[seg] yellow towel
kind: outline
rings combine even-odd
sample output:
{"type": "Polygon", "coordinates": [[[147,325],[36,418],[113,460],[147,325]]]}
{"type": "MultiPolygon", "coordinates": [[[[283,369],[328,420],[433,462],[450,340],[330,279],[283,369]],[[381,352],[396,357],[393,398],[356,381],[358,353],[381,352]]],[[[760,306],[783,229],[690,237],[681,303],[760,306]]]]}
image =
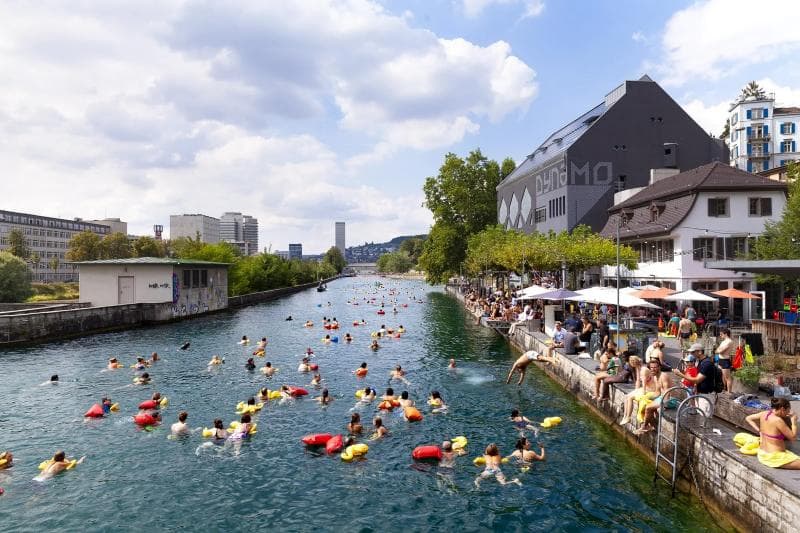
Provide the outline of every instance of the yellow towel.
{"type": "Polygon", "coordinates": [[[758,459],[760,462],[766,466],[774,468],[779,468],[787,464],[800,459],[800,457],[789,451],[777,452],[767,452],[759,449],[757,453],[758,459]]]}
{"type": "Polygon", "coordinates": [[[644,422],[644,415],[646,406],[651,403],[653,399],[658,395],[652,392],[648,392],[634,397],[638,404],[637,420],[640,424],[644,422]]]}

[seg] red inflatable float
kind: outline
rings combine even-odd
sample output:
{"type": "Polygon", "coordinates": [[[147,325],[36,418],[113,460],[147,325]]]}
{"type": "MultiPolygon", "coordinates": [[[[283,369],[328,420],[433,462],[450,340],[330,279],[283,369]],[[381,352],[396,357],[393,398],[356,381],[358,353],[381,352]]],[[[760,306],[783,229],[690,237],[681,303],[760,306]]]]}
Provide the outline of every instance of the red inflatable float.
{"type": "Polygon", "coordinates": [[[419,410],[414,407],[410,406],[404,408],[404,415],[407,420],[411,422],[422,421],[423,417],[419,410]]]}
{"type": "Polygon", "coordinates": [[[104,412],[102,406],[99,404],[94,404],[84,415],[84,417],[95,418],[99,418],[104,416],[104,412]]]}
{"type": "Polygon", "coordinates": [[[311,363],[309,366],[310,370],[313,371],[317,371],[319,368],[318,364],[315,363],[311,363]]]}
{"type": "Polygon", "coordinates": [[[312,434],[304,436],[301,440],[305,445],[310,446],[323,446],[332,438],[331,434],[323,433],[325,434],[312,434]]]}
{"type": "Polygon", "coordinates": [[[158,407],[158,403],[154,400],[147,400],[142,402],[138,405],[139,409],[155,409],[158,407]]]}
{"type": "Polygon", "coordinates": [[[335,453],[341,450],[343,446],[343,436],[340,434],[332,437],[327,441],[326,446],[326,453],[331,454],[335,453]]]}
{"type": "Polygon", "coordinates": [[[441,460],[442,456],[442,452],[439,446],[431,445],[424,446],[418,446],[412,451],[412,455],[413,459],[418,460],[432,459],[441,460]]]}
{"type": "Polygon", "coordinates": [[[158,424],[158,422],[152,415],[145,413],[134,416],[134,421],[136,425],[143,426],[153,426],[158,424]]]}
{"type": "Polygon", "coordinates": [[[328,330],[332,329],[332,326],[330,324],[326,324],[322,327],[324,327],[324,329],[328,330]]]}
{"type": "Polygon", "coordinates": [[[378,406],[379,409],[386,410],[390,410],[400,405],[398,401],[383,400],[378,406]]]}
{"type": "Polygon", "coordinates": [[[352,325],[355,326],[359,326],[359,322],[355,321],[354,321],[352,325]]]}
{"type": "Polygon", "coordinates": [[[378,310],[377,313],[379,315],[385,315],[385,311],[381,310],[378,310]]]}
{"type": "Polygon", "coordinates": [[[308,395],[308,391],[307,390],[300,387],[289,386],[288,388],[289,392],[290,395],[294,397],[299,397],[303,396],[308,395]]]}

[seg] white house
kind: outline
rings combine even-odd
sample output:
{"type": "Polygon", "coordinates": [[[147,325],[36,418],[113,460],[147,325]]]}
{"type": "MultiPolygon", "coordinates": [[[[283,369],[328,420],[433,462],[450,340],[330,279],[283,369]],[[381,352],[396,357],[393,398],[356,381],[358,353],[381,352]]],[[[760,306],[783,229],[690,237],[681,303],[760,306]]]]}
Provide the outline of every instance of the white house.
{"type": "MultiPolygon", "coordinates": [[[[749,274],[707,268],[705,261],[740,258],[748,253],[753,242],[763,232],[766,221],[778,221],[786,205],[787,185],[716,162],[657,180],[612,207],[609,211],[609,219],[601,232],[605,237],[616,238],[618,224],[621,243],[629,245],[639,252],[640,260],[635,271],[622,270],[622,276],[630,284],[655,284],[681,291],[690,289],[711,291],[735,288],[746,291],[756,289],[754,278],[749,274]]],[[[740,299],[726,306],[736,317],[744,314],[740,299]]],[[[603,269],[603,276],[613,280],[616,275],[616,266],[608,266],[603,269]]]]}
{"type": "Polygon", "coordinates": [[[731,165],[749,172],[758,172],[785,165],[787,162],[800,159],[798,148],[800,137],[798,125],[800,121],[800,107],[776,107],[774,95],[770,94],[760,98],[752,97],[740,98],[731,105],[728,118],[730,126],[729,142],[731,165]]]}
{"type": "Polygon", "coordinates": [[[138,258],[77,262],[79,269],[79,288],[81,301],[88,302],[94,307],[144,303],[172,303],[174,313],[180,315],[200,313],[224,308],[228,306],[227,273],[228,264],[223,263],[165,258],[144,257],[138,258]]]}

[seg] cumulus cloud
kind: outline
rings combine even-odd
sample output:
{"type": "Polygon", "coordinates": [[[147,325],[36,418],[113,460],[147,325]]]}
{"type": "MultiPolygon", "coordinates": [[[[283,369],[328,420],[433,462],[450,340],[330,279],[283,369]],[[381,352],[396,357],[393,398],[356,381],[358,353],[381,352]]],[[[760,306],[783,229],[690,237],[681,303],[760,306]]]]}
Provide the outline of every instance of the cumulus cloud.
{"type": "Polygon", "coordinates": [[[545,4],[543,0],[462,0],[463,9],[466,16],[472,18],[479,16],[486,8],[494,4],[521,4],[524,8],[522,18],[532,18],[541,14],[545,8],[545,4]]]}
{"type": "MultiPolygon", "coordinates": [[[[173,213],[243,211],[261,219],[261,243],[302,240],[310,250],[328,248],[332,235],[331,220],[348,220],[353,240],[389,238],[400,232],[423,232],[431,221],[418,187],[390,199],[375,184],[353,184],[353,176],[390,157],[403,157],[408,151],[442,149],[478,132],[482,123],[524,112],[537,93],[535,74],[502,40],[482,47],[460,38],[444,39],[427,30],[411,26],[412,14],[393,15],[371,0],[270,2],[242,0],[234,7],[214,1],[142,0],[112,3],[7,2],[0,5],[0,130],[3,141],[0,162],[4,170],[3,207],[52,215],[93,217],[118,216],[129,221],[131,230],[143,233],[173,213]],[[338,152],[337,138],[342,138],[359,153],[338,152]]],[[[533,12],[540,2],[525,2],[533,12]]]]}
{"type": "Polygon", "coordinates": [[[800,18],[800,3],[795,0],[775,0],[766,5],[764,15],[769,19],[762,24],[762,14],[753,12],[754,3],[744,0],[706,0],[697,2],[673,14],[666,24],[661,43],[665,60],[659,64],[659,72],[667,85],[682,85],[693,79],[716,80],[742,70],[753,64],[767,62],[796,53],[800,46],[800,34],[797,30],[797,22],[800,18]],[[746,28],[748,17],[742,18],[743,14],[753,14],[752,21],[759,20],[746,28]]]}
{"type": "Polygon", "coordinates": [[[632,35],[631,37],[633,41],[638,42],[647,42],[647,38],[642,31],[635,31],[632,35]]]}

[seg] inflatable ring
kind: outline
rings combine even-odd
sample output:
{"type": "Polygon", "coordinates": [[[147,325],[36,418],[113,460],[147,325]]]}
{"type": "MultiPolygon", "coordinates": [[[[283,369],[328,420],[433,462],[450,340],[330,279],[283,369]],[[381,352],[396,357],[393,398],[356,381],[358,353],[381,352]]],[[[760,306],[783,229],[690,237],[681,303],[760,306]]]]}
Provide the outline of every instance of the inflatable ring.
{"type": "Polygon", "coordinates": [[[162,397],[159,403],[160,408],[162,408],[162,409],[167,407],[169,403],[169,401],[168,397],[162,397]]]}
{"type": "Polygon", "coordinates": [[[467,445],[468,441],[466,437],[462,436],[458,436],[451,439],[452,449],[457,450],[464,449],[467,445]]]}
{"type": "Polygon", "coordinates": [[[110,406],[110,411],[115,412],[119,411],[120,408],[118,403],[115,403],[110,406]]]}
{"type": "Polygon", "coordinates": [[[362,443],[358,443],[347,447],[341,454],[341,459],[346,462],[351,462],[355,457],[359,457],[365,455],[368,450],[368,446],[362,443]]]}
{"type": "Polygon", "coordinates": [[[364,390],[362,389],[358,389],[360,390],[355,391],[355,396],[358,400],[359,399],[363,398],[364,394],[364,390]]]}
{"type": "Polygon", "coordinates": [[[279,390],[268,390],[267,392],[267,396],[269,400],[272,400],[279,399],[283,396],[279,390]]]}
{"type": "Polygon", "coordinates": [[[371,337],[376,338],[378,337],[378,332],[371,332],[370,335],[371,337]]]}
{"type": "Polygon", "coordinates": [[[245,402],[239,402],[236,407],[236,413],[241,415],[244,414],[254,414],[262,409],[264,405],[262,401],[256,404],[252,405],[245,404],[245,402]]]}
{"type": "MultiPolygon", "coordinates": [[[[240,422],[236,421],[232,421],[229,426],[228,431],[230,434],[236,431],[240,425],[240,422]]],[[[257,431],[257,423],[252,423],[248,432],[248,435],[254,435],[257,431]]]]}
{"type": "Polygon", "coordinates": [[[307,390],[300,387],[289,386],[288,388],[289,390],[289,394],[293,397],[299,397],[303,396],[308,395],[308,391],[307,390]]]}
{"type": "MultiPolygon", "coordinates": [[[[364,377],[367,375],[368,371],[366,368],[360,368],[355,371],[355,375],[358,377],[364,377]]],[[[363,391],[361,391],[362,393],[363,395],[363,391]]]]}
{"type": "Polygon", "coordinates": [[[382,410],[392,410],[395,406],[393,402],[388,400],[383,400],[383,401],[379,403],[378,408],[382,410]]]}
{"type": "Polygon", "coordinates": [[[216,433],[215,429],[211,429],[203,427],[202,432],[202,437],[205,438],[209,438],[214,437],[216,433]]]}
{"type": "Polygon", "coordinates": [[[428,402],[427,402],[429,406],[434,407],[441,407],[442,403],[441,399],[429,399],[428,402]]]}
{"type": "MultiPolygon", "coordinates": [[[[38,470],[44,470],[48,468],[48,467],[54,463],[53,459],[49,459],[44,461],[38,465],[38,470]]],[[[73,468],[77,465],[77,459],[72,459],[66,462],[68,463],[65,469],[69,470],[73,468]]]]}
{"type": "MultiPolygon", "coordinates": [[[[486,462],[486,460],[484,456],[480,456],[473,459],[473,464],[476,466],[485,466],[486,462]]],[[[501,459],[501,463],[506,464],[510,461],[507,457],[505,457],[501,459]]]]}
{"type": "Polygon", "coordinates": [[[559,417],[546,417],[540,425],[541,427],[548,428],[556,426],[562,422],[562,419],[559,417]]]}
{"type": "Polygon", "coordinates": [[[132,418],[135,424],[142,427],[153,426],[157,425],[158,421],[151,415],[147,413],[138,414],[132,418]]]}

